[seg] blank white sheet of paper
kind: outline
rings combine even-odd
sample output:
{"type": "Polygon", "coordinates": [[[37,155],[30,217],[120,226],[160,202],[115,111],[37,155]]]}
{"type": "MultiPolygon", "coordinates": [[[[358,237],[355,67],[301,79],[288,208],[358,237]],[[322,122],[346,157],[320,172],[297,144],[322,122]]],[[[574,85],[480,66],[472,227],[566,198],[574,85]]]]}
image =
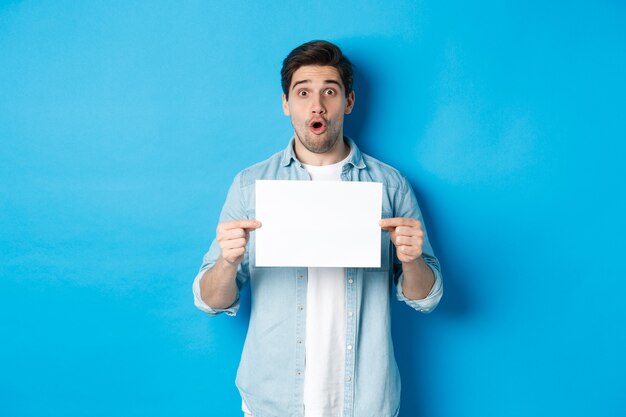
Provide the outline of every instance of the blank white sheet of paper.
{"type": "Polygon", "coordinates": [[[381,229],[379,223],[382,210],[382,184],[372,182],[325,181],[304,181],[256,180],[256,218],[263,226],[255,231],[256,246],[255,255],[257,267],[284,267],[288,266],[309,267],[380,267],[381,257],[381,229]]]}

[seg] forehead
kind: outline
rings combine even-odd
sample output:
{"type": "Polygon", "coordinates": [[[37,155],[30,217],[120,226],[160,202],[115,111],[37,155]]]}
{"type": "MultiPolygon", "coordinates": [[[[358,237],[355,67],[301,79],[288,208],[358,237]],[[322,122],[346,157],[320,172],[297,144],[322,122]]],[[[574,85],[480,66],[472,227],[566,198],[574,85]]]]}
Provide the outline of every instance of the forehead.
{"type": "Polygon", "coordinates": [[[343,87],[342,81],[338,71],[335,67],[329,66],[315,66],[307,65],[299,68],[295,71],[292,77],[290,88],[293,87],[295,83],[303,82],[307,82],[324,84],[329,81],[333,81],[338,83],[343,87]]]}

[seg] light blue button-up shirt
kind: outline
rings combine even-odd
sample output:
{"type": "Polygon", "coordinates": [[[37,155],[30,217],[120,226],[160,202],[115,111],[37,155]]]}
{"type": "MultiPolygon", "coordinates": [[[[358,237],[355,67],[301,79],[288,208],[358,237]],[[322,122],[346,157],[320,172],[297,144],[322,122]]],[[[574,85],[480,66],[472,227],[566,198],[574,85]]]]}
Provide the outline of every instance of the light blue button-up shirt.
{"type": "MultiPolygon", "coordinates": [[[[420,312],[427,313],[435,308],[443,293],[440,265],[432,250],[415,196],[406,178],[395,169],[367,155],[361,153],[352,140],[346,137],[346,141],[351,149],[351,156],[341,172],[342,181],[364,181],[383,183],[382,218],[407,217],[419,219],[424,227],[423,259],[435,274],[435,282],[429,296],[420,300],[409,300],[402,293],[402,268],[387,232],[381,232],[381,268],[346,268],[346,326],[345,343],[354,347],[345,351],[344,406],[343,417],[390,417],[399,415],[400,397],[400,377],[394,355],[391,333],[391,296],[394,291],[398,299],[420,312]]],[[[255,233],[251,233],[244,259],[238,268],[236,280],[239,289],[249,283],[251,292],[251,309],[249,326],[236,379],[236,384],[246,405],[255,417],[303,417],[303,389],[305,362],[307,267],[255,267],[255,233]]],[[[264,161],[245,169],[236,176],[227,196],[219,221],[255,219],[255,180],[310,180],[309,174],[295,156],[293,137],[287,148],[264,161]]],[[[193,292],[196,306],[210,315],[222,314],[235,315],[239,307],[239,299],[229,308],[222,310],[213,309],[204,303],[200,296],[199,281],[204,271],[214,265],[221,253],[219,245],[215,239],[204,257],[199,273],[193,283],[193,292]]]]}

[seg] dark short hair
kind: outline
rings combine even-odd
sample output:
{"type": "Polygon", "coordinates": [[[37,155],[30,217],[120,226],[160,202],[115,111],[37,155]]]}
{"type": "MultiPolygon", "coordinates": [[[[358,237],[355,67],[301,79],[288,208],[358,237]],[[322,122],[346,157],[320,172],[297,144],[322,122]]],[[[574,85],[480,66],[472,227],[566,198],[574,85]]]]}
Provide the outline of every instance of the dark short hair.
{"type": "Polygon", "coordinates": [[[339,47],[329,42],[321,40],[316,40],[302,44],[291,51],[288,56],[284,59],[281,71],[281,82],[283,91],[288,99],[289,93],[289,89],[293,75],[300,67],[308,65],[329,66],[336,68],[341,78],[345,91],[346,98],[351,91],[352,93],[353,77],[353,70],[351,62],[343,54],[339,47]]]}

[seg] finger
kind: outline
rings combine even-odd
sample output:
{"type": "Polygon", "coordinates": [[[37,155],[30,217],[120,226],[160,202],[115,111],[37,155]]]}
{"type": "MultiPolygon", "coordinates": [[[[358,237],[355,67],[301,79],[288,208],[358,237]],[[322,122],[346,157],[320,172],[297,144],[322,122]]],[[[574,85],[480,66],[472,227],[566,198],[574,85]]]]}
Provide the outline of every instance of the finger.
{"type": "Polygon", "coordinates": [[[239,238],[246,237],[247,233],[245,229],[237,228],[235,229],[228,229],[219,233],[217,239],[221,241],[222,240],[227,240],[239,238]]]}
{"type": "Polygon", "coordinates": [[[218,224],[218,230],[224,230],[222,231],[238,228],[250,230],[254,230],[262,226],[260,221],[254,220],[235,220],[231,221],[228,221],[218,224]]]}
{"type": "Polygon", "coordinates": [[[222,251],[223,250],[232,249],[245,247],[247,242],[245,238],[238,238],[240,239],[226,240],[221,242],[222,251]]]}
{"type": "Polygon", "coordinates": [[[422,240],[417,237],[411,236],[397,236],[394,240],[395,245],[397,246],[401,245],[414,246],[421,246],[421,241],[422,240]]]}
{"type": "Polygon", "coordinates": [[[404,245],[401,245],[397,247],[397,252],[404,255],[412,257],[416,257],[420,255],[421,253],[421,249],[416,248],[416,247],[404,245]]]}
{"type": "Polygon", "coordinates": [[[235,249],[223,250],[222,253],[222,258],[223,258],[228,262],[232,264],[238,259],[243,256],[245,252],[245,248],[237,248],[235,249]]]}
{"type": "Polygon", "coordinates": [[[415,227],[401,226],[395,228],[395,230],[396,234],[406,236],[423,236],[423,232],[421,228],[421,223],[420,225],[415,227]]]}
{"type": "Polygon", "coordinates": [[[401,226],[409,226],[413,227],[418,225],[416,224],[421,224],[417,219],[411,218],[398,217],[394,218],[388,218],[379,220],[379,225],[384,229],[388,230],[390,228],[401,226]]]}

